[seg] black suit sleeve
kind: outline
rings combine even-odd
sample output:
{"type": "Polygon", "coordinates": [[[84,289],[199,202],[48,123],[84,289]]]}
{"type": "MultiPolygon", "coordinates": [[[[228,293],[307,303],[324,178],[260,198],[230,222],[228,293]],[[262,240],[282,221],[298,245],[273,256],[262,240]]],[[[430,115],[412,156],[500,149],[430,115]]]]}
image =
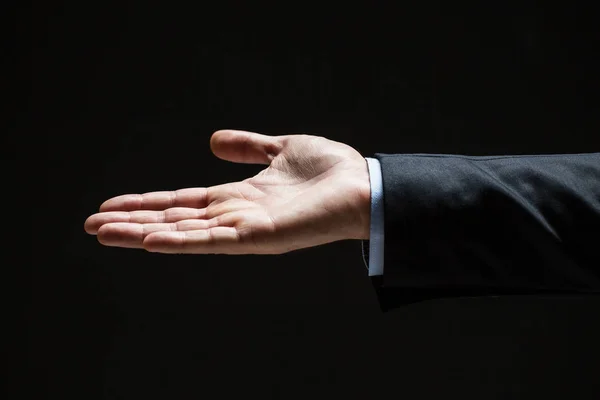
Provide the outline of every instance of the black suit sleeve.
{"type": "Polygon", "coordinates": [[[382,170],[385,219],[384,275],[372,278],[383,311],[411,302],[439,297],[553,293],[600,293],[600,153],[557,155],[503,156],[476,157],[472,156],[415,154],[378,154],[374,156],[380,161],[382,170]]]}

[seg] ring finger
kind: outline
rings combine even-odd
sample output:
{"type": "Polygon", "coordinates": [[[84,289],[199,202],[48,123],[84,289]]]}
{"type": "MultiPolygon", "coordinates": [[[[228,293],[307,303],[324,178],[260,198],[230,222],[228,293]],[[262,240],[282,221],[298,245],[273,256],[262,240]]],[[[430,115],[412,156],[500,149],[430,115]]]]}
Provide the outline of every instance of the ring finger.
{"type": "Polygon", "coordinates": [[[109,223],[101,226],[97,234],[97,238],[100,243],[107,246],[130,248],[143,248],[143,242],[145,237],[154,232],[169,231],[183,231],[207,229],[218,225],[216,219],[207,220],[189,219],[170,223],[133,223],[119,222],[109,223]]]}

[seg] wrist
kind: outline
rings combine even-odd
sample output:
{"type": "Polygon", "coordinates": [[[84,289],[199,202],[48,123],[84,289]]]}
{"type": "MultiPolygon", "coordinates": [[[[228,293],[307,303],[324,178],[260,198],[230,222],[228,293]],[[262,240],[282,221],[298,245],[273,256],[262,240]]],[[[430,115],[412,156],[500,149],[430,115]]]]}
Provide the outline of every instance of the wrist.
{"type": "Polygon", "coordinates": [[[358,182],[358,202],[359,204],[358,209],[360,226],[358,230],[358,239],[363,240],[370,240],[371,214],[371,190],[370,177],[367,163],[364,159],[364,166],[361,167],[358,182]]]}

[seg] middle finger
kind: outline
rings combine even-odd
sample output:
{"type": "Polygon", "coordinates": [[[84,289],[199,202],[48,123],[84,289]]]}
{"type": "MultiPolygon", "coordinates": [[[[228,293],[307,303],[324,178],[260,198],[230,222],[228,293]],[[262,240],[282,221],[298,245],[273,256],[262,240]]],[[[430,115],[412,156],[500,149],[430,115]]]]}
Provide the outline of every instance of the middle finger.
{"type": "Polygon", "coordinates": [[[136,223],[140,224],[149,223],[168,223],[192,219],[202,219],[206,217],[206,208],[201,209],[180,207],[176,207],[161,211],[155,211],[141,210],[126,212],[121,211],[105,212],[98,213],[91,216],[85,221],[85,231],[91,234],[96,234],[101,226],[105,224],[122,222],[127,223],[136,223]]]}

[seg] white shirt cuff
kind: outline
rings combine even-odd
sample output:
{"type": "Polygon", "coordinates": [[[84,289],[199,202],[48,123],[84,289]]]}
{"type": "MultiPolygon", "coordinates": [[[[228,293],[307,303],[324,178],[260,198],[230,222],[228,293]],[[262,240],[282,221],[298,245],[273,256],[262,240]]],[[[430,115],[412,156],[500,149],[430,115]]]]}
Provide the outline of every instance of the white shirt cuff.
{"type": "MultiPolygon", "coordinates": [[[[374,158],[366,158],[369,171],[371,190],[371,215],[370,236],[368,252],[368,276],[374,276],[383,275],[384,265],[384,217],[383,194],[383,187],[381,167],[380,162],[374,158]]],[[[363,246],[363,256],[366,264],[365,251],[365,246],[363,246]]]]}

